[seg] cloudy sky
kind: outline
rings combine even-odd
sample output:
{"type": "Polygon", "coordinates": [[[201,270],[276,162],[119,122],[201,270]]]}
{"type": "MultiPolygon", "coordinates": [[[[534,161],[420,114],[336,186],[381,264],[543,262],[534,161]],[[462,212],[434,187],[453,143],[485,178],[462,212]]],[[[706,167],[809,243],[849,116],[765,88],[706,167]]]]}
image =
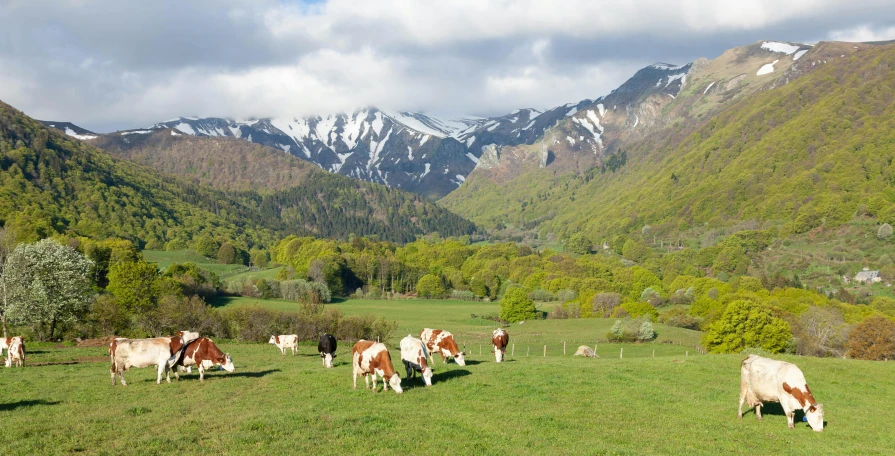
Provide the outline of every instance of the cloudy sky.
{"type": "Polygon", "coordinates": [[[765,39],[805,42],[824,40],[869,41],[895,39],[895,11],[890,0],[685,1],[501,0],[380,0],[289,1],[285,0],[0,0],[0,99],[39,119],[70,121],[98,132],[139,127],[178,116],[215,116],[237,118],[310,115],[349,111],[364,106],[428,112],[437,115],[495,115],[523,107],[545,108],[606,94],[643,66],[658,61],[681,64],[702,56],[714,58],[726,49],[765,39]]]}

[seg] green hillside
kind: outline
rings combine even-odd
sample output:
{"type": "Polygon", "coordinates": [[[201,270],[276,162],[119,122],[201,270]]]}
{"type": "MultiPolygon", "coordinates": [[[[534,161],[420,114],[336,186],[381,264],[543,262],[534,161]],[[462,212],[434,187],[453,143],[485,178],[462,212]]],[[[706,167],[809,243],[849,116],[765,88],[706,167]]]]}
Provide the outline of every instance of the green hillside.
{"type": "Polygon", "coordinates": [[[674,235],[698,228],[730,227],[747,220],[779,226],[781,234],[804,233],[818,227],[838,227],[860,214],[895,223],[895,169],[891,166],[895,155],[895,46],[887,45],[857,51],[777,88],[743,98],[691,132],[692,125],[674,123],[653,136],[611,153],[607,160],[580,174],[556,174],[549,168],[527,170],[511,181],[498,183],[472,175],[459,189],[441,201],[443,205],[488,227],[506,225],[537,230],[543,238],[550,232],[564,239],[579,231],[596,244],[616,234],[640,233],[648,224],[650,236],[674,235]]]}
{"type": "MultiPolygon", "coordinates": [[[[246,249],[256,245],[268,245],[274,238],[294,234],[347,239],[351,235],[375,235],[385,240],[406,242],[435,230],[446,236],[470,234],[476,229],[472,223],[416,196],[379,186],[360,183],[348,178],[305,169],[306,176],[301,185],[261,192],[248,190],[227,191],[163,174],[133,163],[113,158],[103,151],[48,128],[11,107],[0,102],[0,196],[0,225],[14,227],[22,239],[36,239],[58,233],[102,239],[114,237],[132,240],[151,249],[162,249],[173,241],[178,250],[186,248],[198,234],[205,233],[215,238],[235,241],[246,249]]],[[[219,158],[239,166],[254,156],[230,157],[219,158]]],[[[201,157],[196,146],[192,151],[201,157]]]]}

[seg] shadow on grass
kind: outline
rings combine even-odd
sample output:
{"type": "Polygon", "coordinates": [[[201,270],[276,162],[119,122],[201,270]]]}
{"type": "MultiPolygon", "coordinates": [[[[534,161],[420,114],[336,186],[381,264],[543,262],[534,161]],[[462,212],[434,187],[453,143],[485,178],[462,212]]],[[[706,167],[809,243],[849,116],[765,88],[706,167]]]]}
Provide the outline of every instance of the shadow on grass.
{"type": "Polygon", "coordinates": [[[241,372],[239,371],[231,373],[221,372],[222,374],[226,374],[226,377],[238,377],[255,378],[259,378],[263,377],[272,373],[281,372],[281,369],[271,369],[267,370],[250,372],[241,372]]]}
{"type": "Polygon", "coordinates": [[[441,382],[449,380],[456,378],[463,377],[471,374],[468,370],[462,369],[456,369],[448,371],[443,372],[435,373],[434,372],[432,380],[433,384],[437,382],[441,382]]]}
{"type": "Polygon", "coordinates": [[[18,408],[29,407],[40,405],[56,405],[62,402],[58,401],[32,400],[26,400],[22,401],[8,403],[0,403],[0,411],[8,411],[18,409],[18,408]]]}

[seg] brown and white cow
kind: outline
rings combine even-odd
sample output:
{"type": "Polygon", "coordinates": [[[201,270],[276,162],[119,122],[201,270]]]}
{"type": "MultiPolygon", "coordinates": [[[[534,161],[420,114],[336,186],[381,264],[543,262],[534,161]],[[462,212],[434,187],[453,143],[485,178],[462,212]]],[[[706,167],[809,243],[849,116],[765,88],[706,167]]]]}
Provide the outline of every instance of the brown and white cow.
{"type": "Polygon", "coordinates": [[[493,352],[496,358],[496,362],[499,363],[503,360],[509,340],[509,337],[507,332],[501,328],[499,328],[492,332],[492,344],[494,348],[493,352]]]}
{"type": "MultiPolygon", "coordinates": [[[[206,337],[202,337],[187,344],[179,357],[173,361],[169,361],[170,366],[182,366],[186,367],[197,366],[200,378],[200,382],[204,382],[204,374],[206,370],[218,365],[228,372],[233,372],[235,367],[229,354],[223,352],[214,344],[212,340],[206,337]]],[[[175,376],[179,381],[179,375],[175,370],[175,376]]]]}
{"type": "Polygon", "coordinates": [[[428,352],[421,340],[408,335],[400,341],[401,354],[401,358],[406,370],[407,378],[410,379],[419,371],[426,386],[431,386],[433,373],[427,362],[428,352]]]}
{"type": "Polygon", "coordinates": [[[750,407],[754,406],[757,419],[762,420],[760,409],[764,402],[779,402],[787,416],[789,429],[794,429],[794,411],[801,408],[804,412],[808,423],[812,429],[819,432],[824,430],[824,414],[822,404],[817,404],[807,384],[803,374],[798,367],[790,363],[751,355],[742,361],[741,372],[741,387],[738,417],[742,419],[742,408],[745,401],[750,407]]]}
{"type": "Polygon", "coordinates": [[[22,337],[18,336],[13,336],[15,337],[7,338],[3,341],[6,345],[7,355],[5,362],[5,367],[10,367],[14,366],[22,368],[25,360],[25,346],[22,337]]]}
{"type": "Polygon", "coordinates": [[[269,344],[273,344],[277,346],[281,351],[282,355],[285,356],[287,348],[291,348],[293,356],[295,355],[298,347],[298,336],[294,334],[292,335],[275,335],[270,337],[269,344]]]}
{"type": "Polygon", "coordinates": [[[401,379],[395,371],[387,348],[384,344],[372,341],[360,340],[352,347],[354,389],[357,389],[357,376],[360,375],[364,377],[366,388],[370,389],[369,377],[372,376],[373,387],[374,393],[376,390],[376,375],[380,376],[383,380],[383,384],[384,390],[388,390],[388,386],[391,385],[394,391],[399,394],[403,392],[400,384],[401,379]]]}
{"type": "Polygon", "coordinates": [[[421,333],[420,338],[427,348],[434,363],[433,353],[441,354],[443,361],[447,364],[447,358],[452,358],[461,366],[465,366],[464,352],[460,352],[454,339],[453,335],[449,332],[437,329],[424,328],[421,333]]]}
{"type": "Polygon", "coordinates": [[[124,387],[127,384],[122,374],[132,367],[143,368],[150,366],[157,366],[157,384],[161,382],[162,374],[166,374],[166,379],[170,384],[170,376],[169,367],[167,361],[182,347],[182,339],[178,337],[158,337],[160,338],[138,339],[115,338],[110,344],[109,350],[111,361],[110,371],[112,384],[115,385],[116,373],[124,387]]]}

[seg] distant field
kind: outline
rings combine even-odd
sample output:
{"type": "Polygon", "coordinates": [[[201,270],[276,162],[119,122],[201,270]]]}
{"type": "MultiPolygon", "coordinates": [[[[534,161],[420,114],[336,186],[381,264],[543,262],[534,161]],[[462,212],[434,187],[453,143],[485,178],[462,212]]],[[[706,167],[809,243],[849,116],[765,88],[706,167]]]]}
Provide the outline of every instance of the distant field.
{"type": "Polygon", "coordinates": [[[225,265],[217,263],[216,260],[210,259],[191,251],[165,251],[143,250],[143,257],[148,261],[157,263],[160,269],[164,270],[173,263],[178,263],[191,262],[196,264],[201,268],[215,273],[222,277],[228,278],[233,275],[244,271],[248,271],[248,268],[242,265],[225,265]]]}
{"type": "Polygon", "coordinates": [[[258,270],[259,271],[248,271],[226,276],[226,281],[240,280],[244,280],[248,278],[255,280],[262,279],[275,280],[277,275],[283,268],[283,266],[279,266],[274,268],[258,270]]]}
{"type": "MultiPolygon", "coordinates": [[[[391,341],[396,345],[399,339],[409,334],[417,336],[424,327],[443,329],[453,332],[460,344],[466,344],[467,350],[477,352],[480,344],[485,352],[492,332],[497,326],[497,322],[481,318],[472,318],[472,315],[496,315],[499,309],[497,303],[475,302],[444,300],[344,300],[327,306],[341,310],[346,316],[372,314],[398,321],[395,341],[391,341]]],[[[567,341],[567,351],[570,355],[580,345],[594,346],[597,341],[604,339],[615,319],[577,319],[573,320],[534,320],[512,325],[507,329],[516,348],[517,355],[530,349],[532,354],[537,353],[543,354],[543,345],[547,345],[548,354],[562,354],[562,341],[567,341]]],[[[598,354],[618,357],[618,347],[625,346],[625,356],[651,356],[653,349],[657,355],[666,354],[695,355],[694,346],[698,344],[701,336],[701,332],[655,324],[655,329],[659,336],[656,343],[642,344],[606,345],[597,349],[598,354]],[[670,345],[664,341],[679,343],[685,346],[670,345]]],[[[220,308],[230,308],[255,305],[275,310],[286,311],[296,310],[298,304],[284,300],[267,300],[237,297],[225,297],[214,301],[213,305],[220,308]]]]}

